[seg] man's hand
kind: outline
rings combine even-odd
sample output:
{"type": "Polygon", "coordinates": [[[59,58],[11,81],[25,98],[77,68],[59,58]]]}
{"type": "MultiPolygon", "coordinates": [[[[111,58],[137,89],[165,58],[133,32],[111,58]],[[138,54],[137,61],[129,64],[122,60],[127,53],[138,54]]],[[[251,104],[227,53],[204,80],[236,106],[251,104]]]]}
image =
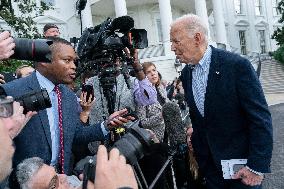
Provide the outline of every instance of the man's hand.
{"type": "Polygon", "coordinates": [[[7,59],[12,55],[14,54],[14,50],[13,49],[15,48],[15,44],[13,39],[14,38],[10,37],[10,33],[7,31],[3,31],[5,32],[0,33],[0,60],[7,59]]]}
{"type": "Polygon", "coordinates": [[[186,134],[187,140],[187,144],[188,146],[190,151],[193,152],[193,149],[191,141],[191,137],[193,132],[193,128],[191,127],[187,129],[186,134]]]}
{"type": "Polygon", "coordinates": [[[260,185],[262,182],[264,177],[260,175],[258,175],[252,172],[245,167],[244,167],[238,171],[233,177],[233,179],[241,179],[242,183],[244,183],[246,185],[253,186],[260,185]]]}
{"type": "Polygon", "coordinates": [[[126,160],[124,156],[119,154],[119,153],[118,149],[112,149],[109,154],[109,158],[106,148],[102,145],[100,145],[98,150],[97,157],[96,171],[95,182],[95,189],[116,189],[122,187],[129,187],[135,189],[139,188],[138,187],[137,182],[135,178],[134,173],[131,166],[128,164],[126,164],[126,160]]]}
{"type": "Polygon", "coordinates": [[[117,111],[110,115],[107,121],[105,122],[106,124],[107,129],[110,130],[115,127],[117,127],[121,126],[126,123],[130,121],[136,120],[135,119],[135,118],[131,116],[127,116],[126,118],[122,117],[122,116],[127,114],[128,113],[126,108],[124,109],[123,109],[119,111],[117,111]]]}
{"type": "Polygon", "coordinates": [[[1,118],[1,119],[8,130],[9,132],[9,134],[12,139],[16,137],[20,132],[33,115],[34,115],[38,112],[34,112],[30,111],[25,115],[23,113],[23,108],[20,104],[19,102],[14,101],[13,104],[13,111],[14,111],[12,116],[7,118],[1,118]]]}
{"type": "Polygon", "coordinates": [[[92,102],[92,95],[89,96],[89,99],[87,99],[87,92],[82,92],[80,98],[80,105],[82,108],[82,112],[80,114],[80,119],[83,123],[87,123],[89,116],[89,115],[91,111],[91,108],[94,104],[96,99],[95,96],[92,102]]]}
{"type": "Polygon", "coordinates": [[[92,102],[92,95],[89,96],[89,99],[87,99],[87,92],[82,92],[80,96],[80,104],[82,108],[82,110],[86,112],[90,112],[91,110],[91,108],[94,104],[96,99],[95,96],[92,102]]]}

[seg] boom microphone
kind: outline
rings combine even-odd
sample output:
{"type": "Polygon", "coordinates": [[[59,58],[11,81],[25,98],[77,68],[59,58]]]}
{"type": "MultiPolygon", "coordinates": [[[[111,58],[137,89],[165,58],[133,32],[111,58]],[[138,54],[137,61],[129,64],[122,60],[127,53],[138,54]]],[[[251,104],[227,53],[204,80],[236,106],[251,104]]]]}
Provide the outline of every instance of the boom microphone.
{"type": "Polygon", "coordinates": [[[167,131],[170,143],[172,145],[175,147],[176,147],[180,144],[186,143],[186,129],[182,121],[179,105],[173,102],[168,102],[164,104],[162,110],[162,114],[164,119],[165,125],[165,130],[167,131]]]}
{"type": "Polygon", "coordinates": [[[132,17],[128,16],[120,16],[122,17],[115,18],[112,22],[110,28],[110,30],[114,31],[117,30],[122,33],[126,33],[127,32],[134,27],[134,21],[132,17]]]}

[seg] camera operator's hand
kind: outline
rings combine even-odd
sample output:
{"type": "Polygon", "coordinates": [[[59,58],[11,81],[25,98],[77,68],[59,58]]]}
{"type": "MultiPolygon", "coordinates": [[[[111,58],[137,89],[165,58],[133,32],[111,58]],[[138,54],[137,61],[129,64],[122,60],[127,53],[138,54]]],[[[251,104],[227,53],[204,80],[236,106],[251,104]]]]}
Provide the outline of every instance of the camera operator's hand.
{"type": "Polygon", "coordinates": [[[100,145],[98,150],[97,157],[96,171],[95,182],[95,189],[116,189],[122,187],[127,187],[135,189],[139,188],[138,187],[137,182],[135,178],[134,173],[131,166],[128,164],[126,164],[126,160],[124,156],[119,154],[119,152],[116,148],[111,150],[108,157],[108,155],[107,151],[105,147],[106,146],[100,145]]]}
{"type": "Polygon", "coordinates": [[[3,75],[1,73],[0,75],[0,84],[5,84],[5,79],[3,75]]]}
{"type": "Polygon", "coordinates": [[[82,112],[80,114],[80,120],[84,123],[86,123],[88,121],[89,115],[91,111],[91,108],[94,104],[96,99],[95,96],[92,102],[92,95],[89,96],[89,99],[87,99],[87,92],[82,92],[80,98],[80,105],[82,108],[82,112]]]}
{"type": "Polygon", "coordinates": [[[14,38],[10,37],[10,33],[7,31],[3,31],[5,32],[0,33],[0,60],[7,59],[12,55],[14,54],[14,50],[13,49],[15,48],[15,44],[13,39],[14,38]]]}
{"type": "Polygon", "coordinates": [[[127,46],[124,50],[124,51],[130,59],[131,57],[133,58],[133,62],[132,66],[135,72],[136,76],[137,79],[141,81],[141,80],[145,79],[146,76],[144,72],[143,71],[142,65],[139,62],[138,53],[138,49],[132,48],[134,49],[128,49],[127,46]]]}
{"type": "Polygon", "coordinates": [[[126,118],[122,117],[122,116],[127,114],[128,112],[126,108],[124,109],[123,109],[119,111],[117,111],[110,115],[108,119],[105,123],[105,127],[109,130],[112,130],[110,129],[121,126],[126,123],[130,121],[134,121],[135,119],[134,117],[130,116],[124,117],[126,118]]]}
{"type": "Polygon", "coordinates": [[[12,139],[16,137],[20,132],[33,115],[37,114],[37,112],[34,112],[30,111],[26,114],[27,115],[23,114],[23,108],[20,104],[19,102],[14,101],[13,104],[13,111],[14,111],[12,116],[7,118],[1,118],[4,124],[7,128],[9,132],[9,134],[12,139]]]}

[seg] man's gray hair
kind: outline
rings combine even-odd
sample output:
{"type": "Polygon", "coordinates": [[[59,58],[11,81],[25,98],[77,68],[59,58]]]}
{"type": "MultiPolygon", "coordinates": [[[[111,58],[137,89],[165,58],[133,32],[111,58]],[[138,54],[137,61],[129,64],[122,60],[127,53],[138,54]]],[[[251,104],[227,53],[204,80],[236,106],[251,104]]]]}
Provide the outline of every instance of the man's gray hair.
{"type": "Polygon", "coordinates": [[[22,189],[30,189],[30,185],[29,187],[30,182],[33,177],[39,170],[44,164],[44,162],[41,158],[35,157],[26,159],[21,163],[17,166],[17,169],[16,174],[18,182],[21,188],[22,189]]]}
{"type": "Polygon", "coordinates": [[[172,24],[171,26],[173,26],[177,24],[183,24],[188,31],[189,31],[189,35],[191,36],[196,33],[199,32],[203,33],[205,37],[206,42],[207,41],[208,35],[208,30],[207,25],[203,22],[199,16],[192,14],[189,14],[185,15],[176,19],[172,24]]]}

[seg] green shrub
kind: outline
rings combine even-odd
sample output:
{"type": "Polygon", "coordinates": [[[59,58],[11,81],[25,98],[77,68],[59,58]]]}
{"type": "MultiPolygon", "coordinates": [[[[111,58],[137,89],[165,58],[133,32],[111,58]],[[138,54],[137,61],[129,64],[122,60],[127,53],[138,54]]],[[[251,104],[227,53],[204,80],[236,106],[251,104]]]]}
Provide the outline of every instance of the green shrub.
{"type": "Polygon", "coordinates": [[[280,63],[284,64],[284,45],[280,46],[274,53],[273,51],[273,56],[275,60],[279,61],[280,63]]]}
{"type": "Polygon", "coordinates": [[[26,64],[31,66],[33,65],[32,62],[28,61],[18,60],[10,59],[8,60],[0,61],[0,72],[15,72],[18,67],[25,64],[26,66],[26,64]]]}

